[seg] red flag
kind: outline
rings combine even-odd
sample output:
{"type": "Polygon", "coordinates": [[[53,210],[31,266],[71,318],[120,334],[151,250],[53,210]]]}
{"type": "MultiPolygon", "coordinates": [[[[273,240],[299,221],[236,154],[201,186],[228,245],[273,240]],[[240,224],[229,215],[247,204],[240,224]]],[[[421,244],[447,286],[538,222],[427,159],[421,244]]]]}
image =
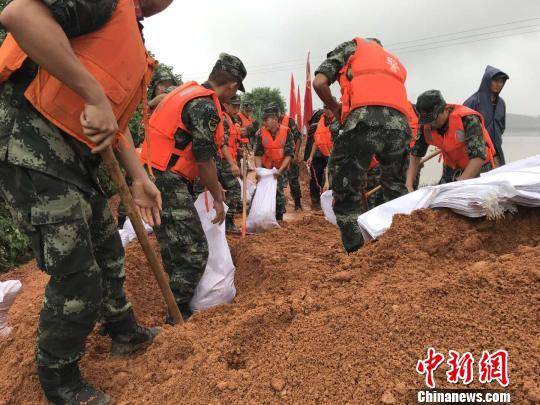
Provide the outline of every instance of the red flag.
{"type": "Polygon", "coordinates": [[[303,123],[302,118],[302,113],[301,98],[300,89],[298,85],[297,90],[297,98],[296,96],[297,103],[296,116],[292,117],[296,120],[299,131],[302,132],[303,123]]]}
{"type": "Polygon", "coordinates": [[[295,97],[295,88],[294,77],[291,73],[290,95],[289,104],[289,116],[295,116],[297,107],[297,100],[295,97]]]}
{"type": "Polygon", "coordinates": [[[304,98],[304,109],[303,114],[304,124],[307,129],[309,124],[309,120],[310,120],[313,113],[312,95],[311,82],[310,55],[310,53],[308,53],[308,56],[306,68],[306,88],[304,98]]]}

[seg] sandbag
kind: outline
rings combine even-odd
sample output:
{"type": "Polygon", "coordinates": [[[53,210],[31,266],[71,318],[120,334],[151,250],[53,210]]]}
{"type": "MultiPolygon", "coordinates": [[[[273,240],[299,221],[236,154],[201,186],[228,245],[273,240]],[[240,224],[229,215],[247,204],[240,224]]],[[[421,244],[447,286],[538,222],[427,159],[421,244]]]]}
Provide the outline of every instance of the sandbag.
{"type": "MultiPolygon", "coordinates": [[[[246,190],[246,200],[247,204],[251,203],[253,195],[254,195],[256,187],[255,183],[249,179],[246,180],[247,185],[246,190]]],[[[238,178],[239,183],[240,183],[241,195],[242,197],[243,189],[243,182],[241,178],[238,178]]]]}
{"type": "Polygon", "coordinates": [[[321,195],[320,199],[321,207],[325,216],[325,219],[332,224],[337,226],[337,220],[333,208],[333,194],[332,190],[327,190],[321,195]]]}
{"type": "MultiPolygon", "coordinates": [[[[229,248],[225,233],[225,223],[220,225],[211,223],[216,214],[213,205],[213,199],[210,193],[207,191],[199,195],[195,203],[195,207],[197,211],[208,243],[209,255],[206,267],[203,275],[194,293],[190,306],[193,311],[201,311],[217,305],[226,304],[231,303],[236,294],[234,282],[235,269],[229,248]]],[[[226,211],[229,209],[225,206],[226,211]]]]}
{"type": "Polygon", "coordinates": [[[22,287],[21,281],[17,280],[9,280],[4,282],[0,282],[0,337],[4,337],[8,336],[12,332],[12,328],[8,326],[7,321],[7,314],[9,309],[14,302],[16,297],[19,293],[22,287]]]}
{"type": "MultiPolygon", "coordinates": [[[[134,228],[129,218],[126,218],[123,227],[119,232],[122,242],[123,247],[125,247],[133,240],[137,238],[134,228]]],[[[143,221],[144,226],[147,233],[152,233],[154,229],[143,221]]]]}
{"type": "Polygon", "coordinates": [[[257,184],[250,211],[246,221],[247,231],[253,233],[258,233],[267,231],[271,229],[280,227],[276,219],[276,202],[277,180],[274,176],[278,169],[273,169],[257,168],[256,171],[260,178],[257,184]]]}

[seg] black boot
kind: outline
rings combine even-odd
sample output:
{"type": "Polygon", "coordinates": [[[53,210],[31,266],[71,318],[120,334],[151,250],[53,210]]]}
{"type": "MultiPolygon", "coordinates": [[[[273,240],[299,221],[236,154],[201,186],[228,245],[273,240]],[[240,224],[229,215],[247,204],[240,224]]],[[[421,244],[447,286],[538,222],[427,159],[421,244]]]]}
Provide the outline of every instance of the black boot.
{"type": "Polygon", "coordinates": [[[321,205],[319,201],[313,200],[312,199],[311,208],[314,211],[321,211],[321,205]]]}
{"type": "Polygon", "coordinates": [[[43,390],[49,402],[55,405],[76,405],[80,404],[97,405],[105,405],[110,404],[110,398],[103,392],[89,385],[81,376],[77,363],[73,363],[61,368],[50,368],[42,366],[38,366],[38,376],[43,390]]]}
{"type": "Polygon", "coordinates": [[[302,199],[298,198],[296,199],[295,200],[295,210],[297,211],[302,210],[301,200],[302,199]]]}
{"type": "Polygon", "coordinates": [[[283,220],[284,213],[283,212],[280,212],[276,213],[276,220],[279,221],[283,221],[283,220]]]}
{"type": "Polygon", "coordinates": [[[111,353],[114,356],[125,356],[133,353],[146,347],[152,343],[155,337],[160,332],[160,328],[155,327],[151,328],[148,328],[138,325],[131,310],[124,318],[118,321],[105,323],[104,326],[106,333],[112,338],[111,353]]]}

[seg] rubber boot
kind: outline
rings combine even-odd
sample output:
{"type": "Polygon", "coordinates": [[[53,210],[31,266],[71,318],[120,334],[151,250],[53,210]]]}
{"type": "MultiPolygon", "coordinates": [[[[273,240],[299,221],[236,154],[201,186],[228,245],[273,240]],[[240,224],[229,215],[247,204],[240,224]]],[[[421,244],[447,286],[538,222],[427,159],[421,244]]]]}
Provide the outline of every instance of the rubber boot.
{"type": "Polygon", "coordinates": [[[276,213],[276,220],[279,221],[283,221],[283,220],[284,213],[283,212],[280,212],[276,213]]]}
{"type": "Polygon", "coordinates": [[[81,404],[94,405],[106,405],[111,403],[109,397],[102,391],[93,387],[84,380],[81,376],[79,368],[77,363],[73,363],[61,368],[50,368],[42,366],[38,366],[38,376],[43,390],[50,404],[59,405],[77,405],[81,404]]]}
{"type": "Polygon", "coordinates": [[[152,343],[155,337],[160,332],[160,328],[155,327],[151,328],[148,328],[138,325],[131,310],[124,318],[118,321],[105,323],[104,328],[106,332],[112,339],[111,350],[111,354],[114,356],[127,356],[146,347],[152,343]]]}
{"type": "Polygon", "coordinates": [[[321,211],[321,205],[319,201],[313,200],[312,199],[311,206],[312,211],[321,211]]]}

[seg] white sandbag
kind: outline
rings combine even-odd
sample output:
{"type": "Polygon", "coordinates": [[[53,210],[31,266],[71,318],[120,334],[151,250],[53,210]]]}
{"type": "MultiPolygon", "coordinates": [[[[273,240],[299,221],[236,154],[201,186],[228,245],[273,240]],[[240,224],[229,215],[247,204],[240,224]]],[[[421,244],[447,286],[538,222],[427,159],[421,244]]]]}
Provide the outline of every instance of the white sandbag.
{"type": "Polygon", "coordinates": [[[321,195],[320,199],[321,207],[325,216],[326,220],[336,226],[337,226],[337,220],[333,208],[333,194],[332,190],[327,190],[321,195]]]}
{"type": "Polygon", "coordinates": [[[273,169],[257,168],[256,171],[260,178],[256,188],[255,194],[253,198],[250,211],[246,221],[247,231],[254,233],[264,232],[274,228],[279,228],[276,218],[276,202],[277,180],[274,176],[278,169],[273,169]]]}
{"type": "Polygon", "coordinates": [[[391,226],[393,215],[398,214],[409,214],[416,209],[425,208],[449,208],[461,215],[472,217],[481,217],[496,218],[501,216],[506,212],[514,212],[517,205],[540,207],[540,155],[506,165],[478,178],[450,183],[437,186],[426,187],[379,206],[359,216],[358,222],[365,239],[378,238],[391,226]]]}
{"type": "MultiPolygon", "coordinates": [[[[225,224],[213,224],[212,221],[215,217],[216,213],[213,207],[213,199],[210,193],[207,191],[199,195],[195,203],[195,207],[197,211],[208,243],[209,255],[206,267],[203,275],[199,283],[196,288],[194,295],[189,305],[193,311],[201,311],[217,305],[226,304],[231,303],[236,294],[234,282],[235,269],[225,234],[225,224]]],[[[226,212],[229,208],[225,206],[226,212]]]]}
{"type": "MultiPolygon", "coordinates": [[[[129,218],[126,218],[123,227],[119,232],[122,242],[123,247],[125,247],[133,240],[137,238],[134,228],[129,218]]],[[[147,224],[143,220],[144,227],[148,234],[153,233],[153,228],[147,224]]]]}
{"type": "Polygon", "coordinates": [[[17,280],[9,280],[4,282],[0,282],[0,337],[4,337],[8,336],[12,332],[12,328],[8,326],[7,321],[7,314],[9,309],[14,302],[16,297],[19,293],[22,287],[21,281],[17,280]]]}
{"type": "MultiPolygon", "coordinates": [[[[251,203],[253,195],[254,195],[256,187],[255,183],[249,179],[247,179],[246,182],[247,185],[246,190],[246,198],[247,204],[251,203]]],[[[240,185],[241,193],[241,197],[243,194],[243,183],[241,178],[238,178],[238,180],[240,185]]]]}

